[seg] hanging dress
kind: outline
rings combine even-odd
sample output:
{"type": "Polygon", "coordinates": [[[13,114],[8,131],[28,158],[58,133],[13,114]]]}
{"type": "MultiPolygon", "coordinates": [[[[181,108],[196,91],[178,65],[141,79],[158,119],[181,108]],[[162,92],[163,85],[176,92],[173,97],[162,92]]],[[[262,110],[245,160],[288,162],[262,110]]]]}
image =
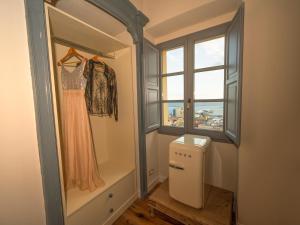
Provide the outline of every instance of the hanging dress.
{"type": "Polygon", "coordinates": [[[86,61],[84,61],[71,72],[67,71],[63,64],[61,72],[63,92],[62,99],[62,121],[63,143],[63,153],[64,173],[66,190],[76,187],[82,190],[88,190],[93,191],[99,186],[104,185],[104,181],[100,178],[97,164],[89,118],[85,100],[85,96],[86,78],[84,77],[84,73],[86,61]]]}

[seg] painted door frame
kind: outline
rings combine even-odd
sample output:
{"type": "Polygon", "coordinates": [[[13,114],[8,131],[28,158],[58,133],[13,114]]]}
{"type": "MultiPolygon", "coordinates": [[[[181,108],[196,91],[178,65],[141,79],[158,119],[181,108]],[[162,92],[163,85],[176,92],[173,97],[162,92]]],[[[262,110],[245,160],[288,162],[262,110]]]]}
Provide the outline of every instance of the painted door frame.
{"type": "MultiPolygon", "coordinates": [[[[47,37],[44,7],[44,0],[24,0],[30,57],[31,72],[32,78],[35,109],[36,122],[41,169],[43,186],[43,191],[45,204],[46,222],[47,225],[64,225],[65,219],[63,209],[60,177],[56,135],[51,87],[50,62],[49,64],[47,37]]],[[[137,10],[135,6],[127,0],[86,0],[90,3],[114,17],[124,24],[131,35],[136,46],[137,95],[138,107],[139,158],[140,178],[140,186],[141,196],[144,197],[147,193],[147,174],[146,155],[144,113],[144,101],[143,64],[143,28],[149,20],[143,13],[137,10]]]]}

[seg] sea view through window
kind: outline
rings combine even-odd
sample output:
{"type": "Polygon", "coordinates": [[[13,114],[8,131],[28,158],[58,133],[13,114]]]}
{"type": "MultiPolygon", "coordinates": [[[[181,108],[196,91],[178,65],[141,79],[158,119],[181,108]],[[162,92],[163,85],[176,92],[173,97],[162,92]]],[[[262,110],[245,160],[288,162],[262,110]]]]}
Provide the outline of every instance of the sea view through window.
{"type": "MultiPolygon", "coordinates": [[[[194,120],[193,124],[195,128],[203,129],[207,129],[210,130],[210,129],[222,131],[223,129],[223,103],[217,102],[198,102],[195,104],[194,113],[194,120]]],[[[169,126],[178,127],[182,127],[184,123],[184,108],[182,103],[173,102],[169,102],[171,103],[168,103],[168,118],[167,125],[169,126]]]]}

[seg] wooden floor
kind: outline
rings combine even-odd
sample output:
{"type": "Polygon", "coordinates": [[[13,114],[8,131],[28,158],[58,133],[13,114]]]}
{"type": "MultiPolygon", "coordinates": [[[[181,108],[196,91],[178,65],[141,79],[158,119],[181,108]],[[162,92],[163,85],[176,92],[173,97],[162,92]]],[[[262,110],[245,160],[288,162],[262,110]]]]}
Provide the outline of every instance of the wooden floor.
{"type": "Polygon", "coordinates": [[[152,217],[150,214],[150,209],[148,205],[148,199],[144,199],[146,200],[137,200],[133,205],[128,208],[125,212],[114,224],[115,225],[165,225],[176,224],[174,223],[170,223],[156,216],[152,217]]]}
{"type": "Polygon", "coordinates": [[[205,187],[206,192],[205,196],[205,207],[200,209],[196,209],[177,201],[170,197],[169,192],[169,184],[167,180],[160,185],[150,194],[149,199],[149,206],[154,209],[155,215],[158,211],[160,214],[168,215],[168,218],[179,221],[183,224],[196,225],[232,225],[232,216],[233,194],[232,192],[219,188],[206,184],[205,187]]]}
{"type": "MultiPolygon", "coordinates": [[[[177,225],[188,224],[206,224],[219,225],[232,224],[226,218],[232,217],[227,212],[231,206],[229,207],[227,203],[231,197],[228,199],[228,193],[221,192],[217,191],[218,194],[213,194],[213,204],[209,203],[206,209],[200,214],[200,218],[205,219],[205,222],[196,223],[190,222],[186,223],[181,220],[173,220],[177,217],[168,216],[168,212],[163,214],[159,209],[159,211],[155,210],[155,215],[151,214],[151,209],[149,205],[153,205],[153,198],[159,191],[164,190],[164,183],[155,188],[150,195],[150,199],[149,197],[143,200],[138,200],[123,213],[113,225],[169,225],[173,224],[177,225]],[[221,193],[222,197],[218,196],[221,193]]],[[[172,207],[177,204],[177,203],[172,202],[172,207]]],[[[184,211],[184,208],[179,209],[184,211]]],[[[161,197],[161,199],[165,198],[161,197]]]]}

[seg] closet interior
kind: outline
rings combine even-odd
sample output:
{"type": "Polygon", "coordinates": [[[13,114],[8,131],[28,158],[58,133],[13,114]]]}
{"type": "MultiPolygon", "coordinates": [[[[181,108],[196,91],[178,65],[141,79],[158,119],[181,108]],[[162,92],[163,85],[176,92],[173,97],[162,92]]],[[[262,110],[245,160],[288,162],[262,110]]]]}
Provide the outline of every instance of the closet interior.
{"type": "MultiPolygon", "coordinates": [[[[135,103],[136,99],[135,62],[135,55],[133,43],[125,28],[123,33],[117,37],[112,36],[64,11],[45,3],[45,9],[49,50],[49,54],[52,88],[53,104],[55,115],[55,119],[60,165],[61,184],[63,196],[66,224],[70,225],[89,224],[109,224],[122,213],[124,209],[137,198],[137,185],[136,146],[136,114],[135,103]],[[65,182],[64,159],[64,134],[62,112],[65,107],[64,102],[63,77],[62,73],[63,69],[67,71],[65,76],[73,76],[74,71],[80,66],[76,62],[76,57],[71,58],[64,66],[57,64],[66,55],[70,48],[88,60],[95,56],[100,62],[105,64],[114,70],[116,76],[117,90],[118,120],[113,116],[103,116],[89,114],[89,120],[96,161],[100,176],[104,182],[94,190],[81,190],[77,187],[67,190],[65,182]]],[[[97,21],[97,23],[104,23],[107,21],[97,21]]]]}

